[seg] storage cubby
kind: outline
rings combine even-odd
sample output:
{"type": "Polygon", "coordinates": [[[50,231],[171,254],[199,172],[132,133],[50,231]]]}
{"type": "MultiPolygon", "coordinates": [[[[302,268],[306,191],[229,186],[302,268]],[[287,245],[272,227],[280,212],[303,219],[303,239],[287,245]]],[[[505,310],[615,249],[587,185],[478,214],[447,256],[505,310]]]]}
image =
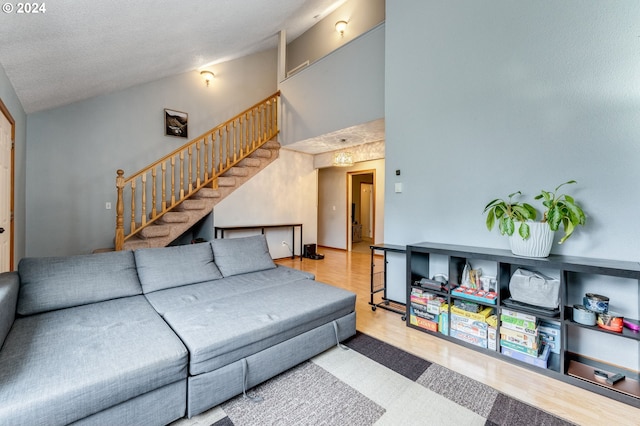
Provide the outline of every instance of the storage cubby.
{"type": "MultiPolygon", "coordinates": [[[[516,256],[505,250],[430,243],[407,245],[407,301],[411,301],[411,295],[423,295],[423,300],[436,299],[436,303],[442,303],[439,315],[426,325],[408,317],[407,326],[473,349],[631,405],[640,407],[640,333],[625,327],[619,332],[607,330],[595,325],[586,325],[573,321],[574,305],[582,305],[586,292],[609,296],[609,310],[636,322],[640,316],[640,263],[554,255],[544,258],[525,258],[516,256]],[[510,299],[509,281],[518,268],[538,272],[559,281],[559,304],[556,310],[518,304],[510,299]],[[481,269],[484,276],[495,276],[495,303],[476,299],[456,289],[462,282],[466,263],[475,269],[481,269]],[[422,278],[431,278],[444,270],[448,271],[449,285],[438,290],[419,285],[422,278]],[[611,386],[595,374],[596,369],[607,375],[623,374],[626,378],[611,386]],[[477,303],[478,312],[464,313],[455,305],[467,300],[477,303]],[[486,316],[486,325],[476,318],[491,308],[495,317],[486,316]],[[460,338],[460,330],[465,330],[464,337],[460,338]]],[[[418,310],[423,305],[412,305],[418,310]]]]}

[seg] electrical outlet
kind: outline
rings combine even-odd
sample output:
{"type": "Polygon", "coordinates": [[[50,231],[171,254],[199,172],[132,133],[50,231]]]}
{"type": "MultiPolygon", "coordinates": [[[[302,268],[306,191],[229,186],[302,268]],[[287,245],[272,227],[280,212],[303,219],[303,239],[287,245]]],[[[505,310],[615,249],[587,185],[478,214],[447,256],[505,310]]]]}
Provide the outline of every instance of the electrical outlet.
{"type": "Polygon", "coordinates": [[[105,204],[105,208],[106,210],[110,210],[111,208],[111,202],[106,202],[105,204]]]}

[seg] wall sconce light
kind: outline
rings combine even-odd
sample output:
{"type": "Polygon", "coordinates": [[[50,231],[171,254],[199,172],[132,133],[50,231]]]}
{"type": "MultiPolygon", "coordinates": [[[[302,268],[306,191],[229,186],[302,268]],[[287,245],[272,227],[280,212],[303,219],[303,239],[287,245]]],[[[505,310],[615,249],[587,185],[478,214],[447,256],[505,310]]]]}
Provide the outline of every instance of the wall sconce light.
{"type": "Polygon", "coordinates": [[[200,73],[202,77],[205,82],[207,87],[209,87],[210,83],[214,78],[215,77],[213,72],[205,70],[204,70],[200,72],[200,73]]]}
{"type": "Polygon", "coordinates": [[[333,166],[344,167],[348,167],[353,165],[354,164],[353,155],[351,152],[337,152],[334,156],[333,166]]]}
{"type": "Polygon", "coordinates": [[[347,21],[342,20],[337,22],[336,21],[335,28],[336,30],[340,35],[342,37],[344,36],[344,32],[346,29],[348,23],[347,22],[347,21]]]}

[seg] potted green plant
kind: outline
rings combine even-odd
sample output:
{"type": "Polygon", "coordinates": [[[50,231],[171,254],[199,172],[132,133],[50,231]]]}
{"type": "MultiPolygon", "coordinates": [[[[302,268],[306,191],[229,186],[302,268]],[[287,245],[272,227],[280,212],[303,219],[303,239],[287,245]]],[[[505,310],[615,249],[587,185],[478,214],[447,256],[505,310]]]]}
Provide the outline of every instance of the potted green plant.
{"type": "Polygon", "coordinates": [[[515,233],[516,222],[524,222],[526,226],[519,226],[519,233],[524,240],[529,237],[529,228],[526,224],[527,220],[535,220],[537,213],[536,209],[529,204],[517,202],[512,200],[514,196],[518,196],[522,195],[521,190],[508,195],[508,200],[500,199],[494,199],[485,206],[484,213],[487,213],[486,224],[488,230],[492,230],[496,222],[498,223],[498,228],[501,234],[511,236],[515,233]]]}
{"type": "Polygon", "coordinates": [[[558,190],[565,185],[577,183],[575,180],[570,180],[556,187],[553,193],[543,190],[534,198],[537,200],[543,200],[542,203],[546,208],[543,214],[542,222],[548,223],[551,230],[556,232],[562,224],[564,233],[563,237],[558,241],[560,245],[571,236],[578,225],[585,225],[586,221],[586,216],[582,208],[575,202],[574,198],[566,194],[558,194],[558,190]]]}
{"type": "Polygon", "coordinates": [[[559,243],[566,241],[572,234],[577,225],[584,225],[586,217],[581,207],[577,205],[572,197],[566,194],[558,194],[558,190],[565,185],[576,183],[573,179],[557,186],[553,192],[542,190],[540,194],[535,197],[536,200],[543,200],[542,204],[546,208],[541,221],[535,221],[538,213],[534,207],[526,203],[515,202],[511,199],[517,195],[521,195],[520,191],[510,194],[508,200],[496,199],[487,204],[484,211],[487,215],[486,223],[487,229],[492,230],[496,222],[502,235],[508,235],[512,253],[522,256],[531,257],[547,257],[550,252],[555,234],[562,224],[564,234],[559,243]]]}

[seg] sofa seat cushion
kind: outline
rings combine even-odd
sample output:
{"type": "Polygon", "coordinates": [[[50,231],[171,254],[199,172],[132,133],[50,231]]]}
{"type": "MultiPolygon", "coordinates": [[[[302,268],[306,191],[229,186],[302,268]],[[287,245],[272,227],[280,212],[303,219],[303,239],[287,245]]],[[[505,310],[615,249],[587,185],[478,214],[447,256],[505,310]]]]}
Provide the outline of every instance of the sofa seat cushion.
{"type": "Polygon", "coordinates": [[[129,251],[119,251],[85,255],[58,257],[23,258],[18,265],[18,271],[21,280],[17,310],[20,315],[29,315],[59,309],[124,297],[142,294],[142,289],[138,277],[133,253],[129,251]]]}
{"type": "Polygon", "coordinates": [[[19,318],[15,322],[0,353],[0,424],[56,425],[69,423],[169,384],[186,379],[188,355],[185,347],[142,295],[125,298],[19,318]]]}
{"type": "Polygon", "coordinates": [[[345,290],[311,280],[304,279],[285,284],[234,296],[190,305],[183,308],[166,312],[164,317],[188,348],[190,355],[189,373],[195,375],[211,371],[260,351],[324,324],[342,317],[354,311],[355,307],[355,294],[345,290]]]}
{"type": "Polygon", "coordinates": [[[309,273],[278,265],[276,268],[233,276],[217,280],[169,289],[146,294],[147,298],[156,310],[162,315],[171,310],[177,310],[205,301],[211,301],[235,295],[244,294],[302,279],[313,279],[314,275],[309,273]]]}

